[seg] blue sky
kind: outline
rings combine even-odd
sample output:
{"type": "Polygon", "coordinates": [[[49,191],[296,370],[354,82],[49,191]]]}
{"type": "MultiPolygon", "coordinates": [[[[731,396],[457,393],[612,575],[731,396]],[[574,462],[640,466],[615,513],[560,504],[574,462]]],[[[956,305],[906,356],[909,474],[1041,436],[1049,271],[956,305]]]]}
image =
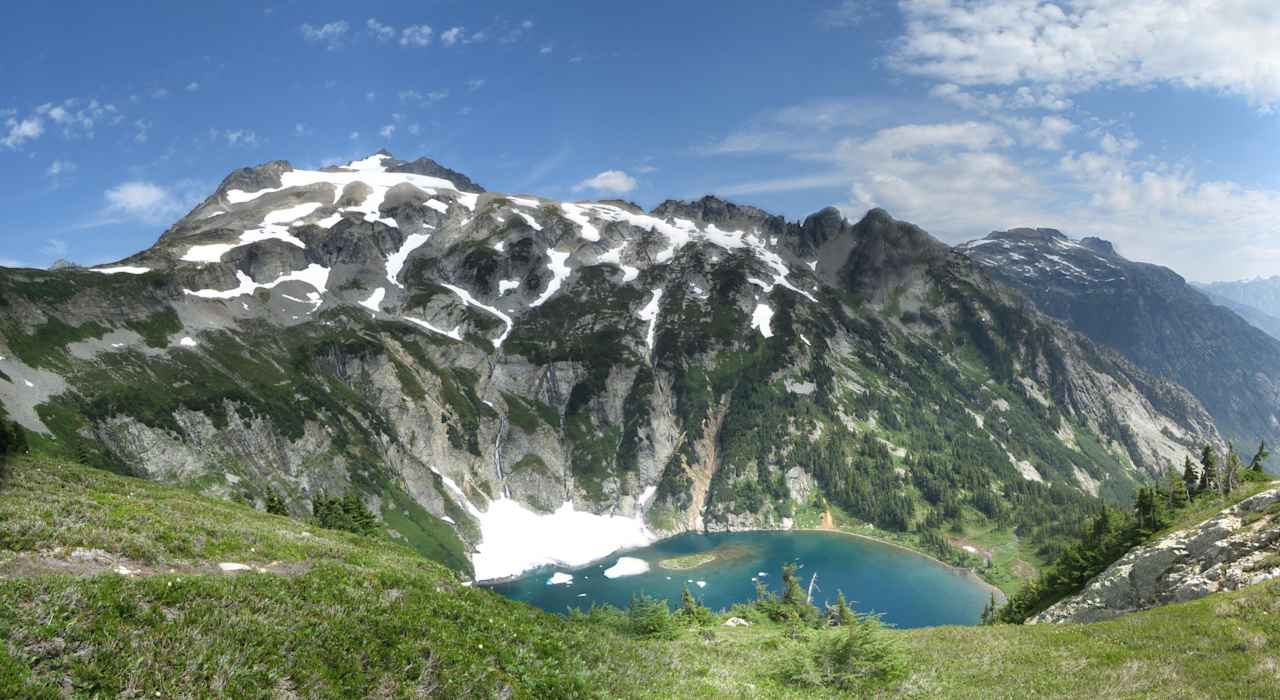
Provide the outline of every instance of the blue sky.
{"type": "Polygon", "coordinates": [[[1167,264],[1194,280],[1230,279],[1280,273],[1280,3],[1269,0],[1056,0],[806,0],[794,2],[501,3],[433,2],[111,3],[10,8],[0,36],[0,265],[45,266],[61,256],[87,265],[117,259],[145,247],[235,168],[281,158],[305,167],[350,160],[384,147],[403,159],[426,155],[466,173],[490,189],[572,199],[623,197],[643,205],[715,193],[797,218],[831,204],[853,218],[878,205],[952,243],[1013,226],[1050,226],[1075,236],[1103,235],[1132,258],[1167,264]]]}

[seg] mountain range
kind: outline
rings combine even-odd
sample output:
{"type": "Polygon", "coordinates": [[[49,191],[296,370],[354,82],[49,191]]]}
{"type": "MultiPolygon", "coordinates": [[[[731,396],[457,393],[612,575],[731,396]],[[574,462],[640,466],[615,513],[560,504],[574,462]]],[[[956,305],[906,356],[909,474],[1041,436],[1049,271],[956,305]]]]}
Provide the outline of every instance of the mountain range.
{"type": "Polygon", "coordinates": [[[1094,237],[1075,241],[1054,229],[1013,229],[962,245],[961,249],[995,278],[1026,295],[1040,309],[1104,345],[1117,350],[1140,368],[1188,388],[1213,416],[1222,434],[1242,451],[1254,449],[1262,439],[1273,444],[1280,440],[1280,342],[1227,307],[1218,304],[1168,268],[1127,260],[1108,242],[1094,237]]]}
{"type": "Polygon", "coordinates": [[[927,533],[967,519],[1011,524],[1018,536],[1039,542],[1105,498],[1126,499],[1137,485],[1177,469],[1204,445],[1274,435],[1278,342],[1212,304],[1168,271],[1122,260],[1101,241],[1074,243],[1050,231],[1012,231],[954,249],[879,209],[852,223],[830,208],[797,222],[715,198],[665,202],[647,212],[625,201],[573,202],[495,193],[427,158],[404,162],[381,152],[343,166],[304,171],[280,160],[236,171],[150,248],[116,263],[92,268],[0,269],[0,397],[4,415],[86,461],[262,506],[273,494],[301,516],[317,495],[357,493],[403,542],[481,580],[503,578],[545,563],[581,564],[620,548],[682,531],[794,527],[799,514],[833,507],[888,531],[927,533]]]}

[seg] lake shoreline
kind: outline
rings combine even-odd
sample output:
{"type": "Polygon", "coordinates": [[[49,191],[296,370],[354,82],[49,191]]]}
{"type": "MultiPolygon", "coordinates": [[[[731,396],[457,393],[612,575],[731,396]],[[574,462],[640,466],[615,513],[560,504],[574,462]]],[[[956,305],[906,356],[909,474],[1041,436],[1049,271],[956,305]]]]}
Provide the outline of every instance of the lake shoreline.
{"type": "MultiPolygon", "coordinates": [[[[894,541],[865,534],[852,532],[835,528],[785,528],[751,527],[710,531],[704,530],[688,530],[664,535],[653,540],[646,547],[653,546],[666,540],[688,534],[746,533],[757,532],[808,532],[840,534],[895,548],[927,560],[931,563],[962,575],[986,590],[993,595],[998,605],[1002,605],[1008,601],[1007,595],[997,587],[979,576],[971,569],[950,564],[926,553],[894,541]]],[[[643,548],[639,547],[617,549],[608,555],[579,566],[571,567],[550,563],[528,570],[517,575],[475,582],[476,586],[489,587],[509,583],[531,576],[533,572],[546,567],[558,570],[562,569],[570,573],[598,565],[607,560],[643,548]]]]}

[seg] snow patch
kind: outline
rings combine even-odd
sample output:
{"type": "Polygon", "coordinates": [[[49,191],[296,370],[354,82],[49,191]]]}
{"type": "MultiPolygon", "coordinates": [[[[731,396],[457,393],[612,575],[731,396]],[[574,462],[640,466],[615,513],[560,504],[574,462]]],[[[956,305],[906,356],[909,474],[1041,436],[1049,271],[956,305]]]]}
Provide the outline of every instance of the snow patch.
{"type": "Polygon", "coordinates": [[[258,289],[271,289],[282,283],[289,281],[299,281],[310,285],[316,289],[322,294],[325,292],[330,269],[313,263],[303,270],[288,273],[269,283],[257,283],[244,272],[237,270],[236,275],[240,284],[235,288],[228,290],[182,290],[185,294],[204,298],[217,299],[230,299],[238,296],[252,294],[258,289]]]}
{"type": "Polygon", "coordinates": [[[496,339],[491,341],[496,349],[500,348],[502,344],[510,334],[514,324],[512,318],[495,307],[483,304],[474,298],[467,290],[448,283],[441,283],[442,286],[448,289],[458,296],[466,303],[486,311],[496,316],[506,324],[506,328],[502,334],[496,339]]]}
{"type": "Polygon", "coordinates": [[[439,328],[424,320],[411,317],[405,315],[404,319],[437,334],[445,336],[458,341],[463,340],[460,330],[460,325],[449,331],[439,328]]]}
{"type": "Polygon", "coordinates": [[[112,266],[114,267],[95,268],[91,268],[91,271],[109,275],[114,274],[132,274],[137,275],[144,274],[150,271],[150,268],[137,266],[112,266]]]}
{"type": "Polygon", "coordinates": [[[637,313],[640,319],[648,323],[648,327],[646,335],[646,339],[647,347],[651,353],[654,348],[657,322],[659,311],[659,303],[663,292],[662,288],[655,288],[651,300],[637,313]]]}
{"type": "Polygon", "coordinates": [[[552,514],[537,514],[513,499],[492,500],[487,511],[477,516],[481,532],[481,540],[472,558],[476,579],[482,581],[514,576],[539,566],[558,565],[570,568],[579,567],[607,556],[620,549],[646,546],[655,539],[641,520],[612,515],[601,515],[575,510],[572,502],[566,502],[552,514]]]}
{"type": "Polygon", "coordinates": [[[774,312],[768,304],[762,303],[758,303],[752,314],[751,327],[758,330],[764,338],[771,338],[773,335],[770,324],[774,312]]]}
{"type": "Polygon", "coordinates": [[[358,303],[374,312],[379,312],[381,308],[381,303],[385,296],[386,291],[384,287],[379,287],[366,299],[358,303]]]}
{"type": "Polygon", "coordinates": [[[563,282],[571,274],[571,269],[565,264],[572,253],[558,251],[553,248],[548,248],[546,252],[550,259],[547,266],[553,276],[546,289],[530,306],[535,307],[540,306],[559,290],[563,282]]]}
{"type": "Polygon", "coordinates": [[[604,575],[610,579],[619,577],[639,575],[648,572],[650,568],[649,564],[643,560],[632,557],[620,557],[613,566],[605,570],[604,575]]]}
{"type": "Polygon", "coordinates": [[[520,286],[520,280],[499,280],[499,294],[504,295],[509,291],[516,289],[520,286]]]}
{"type": "Polygon", "coordinates": [[[182,338],[179,342],[180,345],[186,347],[197,347],[197,342],[192,338],[188,336],[182,338]]]}
{"type": "Polygon", "coordinates": [[[589,241],[595,242],[600,240],[600,234],[598,230],[590,221],[587,213],[589,208],[577,204],[569,203],[561,203],[559,206],[565,217],[579,226],[583,238],[589,241]]]}
{"type": "Polygon", "coordinates": [[[397,252],[389,256],[386,261],[386,276],[391,283],[403,289],[403,285],[399,282],[398,277],[408,257],[412,252],[425,243],[430,238],[430,234],[417,233],[408,235],[397,252]]]}
{"type": "Polygon", "coordinates": [[[532,228],[537,231],[543,231],[543,226],[536,221],[532,216],[522,211],[515,212],[532,228]]]}

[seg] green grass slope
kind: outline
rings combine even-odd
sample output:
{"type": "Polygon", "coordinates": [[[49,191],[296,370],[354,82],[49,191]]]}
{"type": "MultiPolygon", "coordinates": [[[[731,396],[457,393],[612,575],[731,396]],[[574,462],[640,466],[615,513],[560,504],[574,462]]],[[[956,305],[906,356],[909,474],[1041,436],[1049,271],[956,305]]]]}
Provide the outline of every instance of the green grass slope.
{"type": "Polygon", "coordinates": [[[1280,585],[1269,584],[1083,627],[1008,626],[892,631],[886,636],[906,660],[907,674],[891,685],[844,690],[796,684],[796,660],[837,642],[845,632],[759,622],[749,627],[685,627],[655,640],[630,634],[619,613],[564,619],[463,584],[453,572],[394,542],[334,532],[173,488],[39,456],[17,459],[11,482],[0,490],[0,697],[606,697],[904,697],[1278,697],[1280,688],[1280,585]],[[222,573],[220,563],[240,563],[269,572],[222,573]]]}

